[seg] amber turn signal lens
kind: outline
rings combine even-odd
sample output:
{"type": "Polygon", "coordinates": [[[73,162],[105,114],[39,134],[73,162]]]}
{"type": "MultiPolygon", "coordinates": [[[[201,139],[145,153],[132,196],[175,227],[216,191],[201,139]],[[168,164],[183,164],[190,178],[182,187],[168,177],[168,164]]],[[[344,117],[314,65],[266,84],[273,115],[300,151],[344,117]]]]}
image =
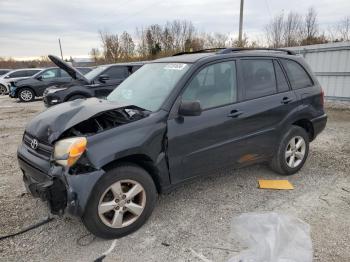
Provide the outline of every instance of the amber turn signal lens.
{"type": "Polygon", "coordinates": [[[54,156],[55,162],[61,165],[70,167],[74,165],[76,162],[86,150],[87,143],[87,139],[84,137],[75,137],[73,138],[69,138],[61,140],[56,142],[54,150],[54,156]]]}

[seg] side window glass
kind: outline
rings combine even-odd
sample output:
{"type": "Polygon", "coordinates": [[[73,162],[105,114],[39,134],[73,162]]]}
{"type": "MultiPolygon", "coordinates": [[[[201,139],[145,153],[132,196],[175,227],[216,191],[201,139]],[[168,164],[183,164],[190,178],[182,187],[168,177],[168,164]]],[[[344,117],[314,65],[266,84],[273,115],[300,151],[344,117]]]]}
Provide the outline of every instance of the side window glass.
{"type": "Polygon", "coordinates": [[[272,60],[264,59],[251,59],[247,60],[243,60],[241,61],[243,73],[243,80],[245,84],[245,99],[253,99],[269,95],[275,94],[277,90],[276,86],[276,82],[274,68],[272,60]]]}
{"type": "Polygon", "coordinates": [[[27,71],[26,72],[26,76],[30,76],[29,77],[34,75],[35,74],[39,72],[39,70],[29,70],[27,71]]]}
{"type": "Polygon", "coordinates": [[[44,79],[50,79],[58,77],[58,70],[56,69],[52,69],[48,70],[44,72],[41,75],[43,80],[44,79]]]}
{"type": "Polygon", "coordinates": [[[10,78],[25,77],[26,76],[26,72],[24,71],[19,71],[15,72],[9,75],[9,79],[10,78]]]}
{"type": "Polygon", "coordinates": [[[60,76],[65,78],[69,78],[70,77],[68,73],[65,71],[61,69],[60,68],[60,73],[61,75],[60,76]]]}
{"type": "Polygon", "coordinates": [[[281,67],[277,61],[274,61],[276,77],[277,81],[277,84],[278,92],[285,92],[289,91],[289,88],[288,83],[281,67]]]}
{"type": "Polygon", "coordinates": [[[133,73],[137,71],[137,70],[141,68],[141,66],[133,66],[131,70],[131,73],[133,73]]]}
{"type": "Polygon", "coordinates": [[[291,60],[281,59],[283,65],[287,72],[288,77],[290,81],[292,88],[295,89],[305,88],[313,85],[313,83],[309,76],[303,68],[296,62],[291,60]]]}
{"type": "Polygon", "coordinates": [[[105,72],[104,75],[108,75],[110,79],[122,79],[126,78],[126,68],[121,66],[114,66],[116,67],[112,67],[105,72]]]}
{"type": "Polygon", "coordinates": [[[236,69],[236,65],[234,61],[229,61],[210,65],[201,70],[191,81],[184,92],[182,96],[182,101],[200,101],[202,109],[206,109],[216,107],[236,102],[237,100],[237,86],[236,69]]]}

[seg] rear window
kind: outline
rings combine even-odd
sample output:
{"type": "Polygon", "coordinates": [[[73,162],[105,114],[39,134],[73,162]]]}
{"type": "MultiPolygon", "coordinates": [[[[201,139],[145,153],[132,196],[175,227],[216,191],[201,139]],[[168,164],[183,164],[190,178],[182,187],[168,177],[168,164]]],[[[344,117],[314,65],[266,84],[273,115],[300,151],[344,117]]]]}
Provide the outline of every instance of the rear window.
{"type": "Polygon", "coordinates": [[[273,61],[268,59],[251,59],[247,60],[243,60],[241,61],[243,72],[243,78],[245,85],[245,99],[252,99],[274,94],[275,94],[277,89],[276,86],[276,81],[274,68],[273,61]]]}
{"type": "Polygon", "coordinates": [[[304,88],[314,85],[308,74],[302,66],[296,62],[291,60],[281,59],[283,65],[287,72],[288,77],[290,82],[293,89],[297,89],[304,88]]]}

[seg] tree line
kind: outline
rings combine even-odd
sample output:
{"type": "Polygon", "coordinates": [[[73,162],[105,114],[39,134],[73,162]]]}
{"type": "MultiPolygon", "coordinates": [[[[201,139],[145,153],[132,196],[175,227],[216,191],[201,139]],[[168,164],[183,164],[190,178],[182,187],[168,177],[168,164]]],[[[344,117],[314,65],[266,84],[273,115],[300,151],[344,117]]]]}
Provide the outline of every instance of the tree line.
{"type": "Polygon", "coordinates": [[[309,45],[335,42],[350,41],[350,17],[345,17],[326,30],[320,28],[316,10],[311,6],[304,15],[303,14],[291,11],[287,14],[281,13],[272,18],[264,27],[263,36],[263,40],[257,41],[251,41],[245,33],[241,42],[227,34],[219,33],[209,33],[199,32],[195,27],[191,21],[181,20],[176,20],[167,22],[163,25],[155,24],[150,25],[144,28],[136,28],[135,38],[129,33],[125,31],[120,35],[100,31],[101,48],[93,48],[89,54],[97,64],[104,63],[109,63],[121,61],[147,60],[170,55],[180,52],[194,51],[208,48],[227,47],[267,47],[276,48],[309,45]]]}
{"type": "MultiPolygon", "coordinates": [[[[317,12],[312,6],[304,13],[299,13],[291,11],[287,13],[282,13],[272,17],[264,27],[261,39],[252,41],[245,33],[241,42],[229,34],[219,33],[210,33],[200,32],[191,21],[183,20],[179,20],[169,21],[162,25],[158,24],[152,24],[148,26],[136,29],[133,34],[126,31],[120,34],[115,34],[105,31],[99,31],[100,47],[92,48],[89,54],[97,66],[99,64],[122,62],[127,61],[149,60],[174,54],[173,53],[195,51],[208,48],[227,47],[269,47],[276,48],[287,47],[335,42],[350,41],[350,16],[342,18],[335,24],[325,29],[320,27],[317,12]]],[[[0,68],[40,67],[53,65],[43,56],[41,59],[30,61],[16,61],[12,59],[0,59],[0,68]]]]}

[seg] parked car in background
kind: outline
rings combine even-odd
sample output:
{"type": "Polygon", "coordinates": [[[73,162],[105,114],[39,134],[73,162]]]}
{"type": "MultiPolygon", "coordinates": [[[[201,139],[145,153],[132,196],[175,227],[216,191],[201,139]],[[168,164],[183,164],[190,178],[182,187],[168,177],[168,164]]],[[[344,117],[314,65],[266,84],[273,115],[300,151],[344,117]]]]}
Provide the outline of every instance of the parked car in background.
{"type": "Polygon", "coordinates": [[[49,56],[53,63],[54,63],[69,74],[72,78],[78,81],[73,81],[64,85],[53,85],[44,91],[43,99],[45,106],[49,107],[60,103],[77,99],[93,97],[98,97],[102,98],[107,96],[111,92],[130,75],[143,66],[144,62],[123,63],[104,65],[98,67],[83,76],[73,67],[55,56],[49,56]]]}
{"type": "MultiPolygon", "coordinates": [[[[72,77],[65,71],[59,68],[54,67],[52,68],[47,68],[36,74],[33,77],[15,82],[11,82],[9,96],[13,98],[19,98],[23,102],[29,102],[35,99],[35,97],[42,97],[44,92],[46,88],[53,85],[58,86],[68,83],[72,81],[72,77]]],[[[82,70],[91,70],[89,69],[83,68],[82,70]]]]}
{"type": "Polygon", "coordinates": [[[13,70],[11,69],[0,69],[0,76],[1,76],[13,70]]]}
{"type": "Polygon", "coordinates": [[[18,149],[18,161],[25,185],[32,194],[47,201],[52,213],[61,214],[65,211],[80,217],[87,228],[95,235],[105,238],[118,238],[137,230],[149,218],[156,203],[157,193],[166,192],[193,178],[203,176],[225,167],[240,167],[266,161],[279,175],[293,175],[302,168],[308,156],[309,145],[326,126],[327,118],[324,109],[324,97],[320,84],[305,62],[303,58],[288,50],[265,50],[229,48],[178,55],[152,61],[130,76],[105,99],[82,99],[57,105],[39,114],[27,124],[22,142],[18,149]]]}
{"type": "Polygon", "coordinates": [[[21,69],[13,70],[1,76],[0,77],[0,95],[3,95],[8,93],[12,81],[14,83],[17,81],[31,77],[42,70],[43,69],[37,68],[29,68],[27,69],[21,69]]]}

